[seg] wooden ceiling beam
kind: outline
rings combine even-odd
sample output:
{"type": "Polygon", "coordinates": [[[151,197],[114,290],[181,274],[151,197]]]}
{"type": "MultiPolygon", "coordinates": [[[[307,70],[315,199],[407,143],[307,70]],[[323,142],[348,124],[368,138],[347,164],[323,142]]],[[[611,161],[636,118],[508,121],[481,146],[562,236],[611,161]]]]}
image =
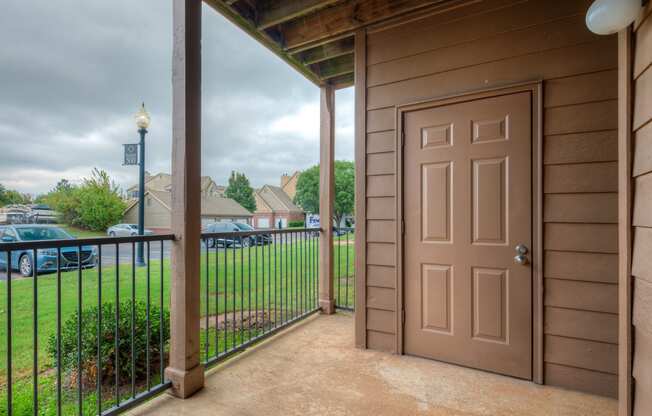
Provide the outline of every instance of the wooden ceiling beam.
{"type": "Polygon", "coordinates": [[[336,90],[345,88],[350,87],[354,85],[354,73],[347,73],[349,74],[344,74],[334,78],[328,80],[328,83],[333,86],[336,90]]]}
{"type": "Polygon", "coordinates": [[[310,65],[310,67],[315,74],[323,81],[353,72],[354,68],[354,63],[353,54],[342,56],[310,65]]]}
{"type": "Polygon", "coordinates": [[[279,26],[279,30],[283,35],[285,42],[285,50],[295,51],[303,46],[314,43],[318,45],[320,41],[346,33],[351,32],[358,28],[420,9],[433,6],[446,0],[347,0],[341,4],[324,9],[318,13],[314,13],[285,22],[279,26]]]}
{"type": "Polygon", "coordinates": [[[296,58],[298,59],[306,65],[308,65],[335,58],[341,56],[351,54],[354,52],[354,37],[348,37],[346,38],[337,40],[303,51],[301,51],[295,54],[296,58]]]}
{"type": "Polygon", "coordinates": [[[260,43],[278,56],[316,85],[321,85],[322,82],[315,73],[293,56],[284,51],[280,45],[281,40],[273,38],[264,31],[258,31],[254,23],[244,17],[232,7],[227,4],[227,0],[204,0],[204,2],[213,8],[260,43]]]}
{"type": "Polygon", "coordinates": [[[304,16],[342,1],[343,0],[265,0],[258,2],[257,7],[259,15],[257,27],[260,31],[282,23],[304,16]]]}

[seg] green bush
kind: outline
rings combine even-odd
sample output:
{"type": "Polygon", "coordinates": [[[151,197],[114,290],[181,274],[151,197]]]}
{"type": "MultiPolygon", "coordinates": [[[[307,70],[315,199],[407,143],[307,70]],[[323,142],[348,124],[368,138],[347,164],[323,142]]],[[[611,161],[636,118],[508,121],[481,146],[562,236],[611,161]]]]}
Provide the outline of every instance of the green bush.
{"type": "Polygon", "coordinates": [[[123,213],[126,207],[125,203],[122,199],[118,188],[111,180],[105,171],[94,169],[90,177],[84,179],[82,185],[73,185],[65,180],[60,181],[54,189],[41,199],[47,203],[60,214],[62,221],[73,226],[94,231],[104,231],[110,226],[122,220],[123,213]]]}
{"type": "Polygon", "coordinates": [[[288,222],[288,226],[292,228],[303,228],[305,223],[303,220],[300,220],[296,221],[290,221],[288,222]]]}
{"type": "MultiPolygon", "coordinates": [[[[147,303],[127,301],[121,303],[119,308],[118,345],[119,379],[122,385],[131,383],[132,365],[132,357],[134,361],[134,372],[136,384],[145,380],[147,372],[147,303]],[[132,304],[134,315],[134,352],[132,356],[132,340],[131,336],[132,320],[132,304]]],[[[81,352],[81,376],[83,385],[86,389],[95,387],[97,382],[98,326],[98,306],[93,306],[82,311],[81,352]]],[[[101,308],[100,348],[101,354],[101,381],[110,385],[115,382],[115,366],[116,350],[115,346],[116,312],[114,303],[104,303],[101,308]]],[[[78,315],[75,311],[62,325],[61,340],[61,365],[68,386],[76,386],[78,379],[78,315]]],[[[150,333],[149,348],[151,376],[159,373],[160,363],[160,308],[150,304],[150,333]]],[[[164,351],[169,338],[169,311],[163,310],[163,345],[164,351]]],[[[48,353],[56,363],[56,335],[51,335],[48,344],[48,353]]]]}

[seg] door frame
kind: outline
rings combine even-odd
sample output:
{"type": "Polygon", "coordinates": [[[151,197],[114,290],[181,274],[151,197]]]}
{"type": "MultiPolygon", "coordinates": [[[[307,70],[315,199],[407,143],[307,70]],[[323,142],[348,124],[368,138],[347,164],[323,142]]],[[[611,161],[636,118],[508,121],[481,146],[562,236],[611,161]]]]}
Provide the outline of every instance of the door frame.
{"type": "Polygon", "coordinates": [[[465,92],[395,106],[396,134],[395,142],[396,168],[396,233],[397,237],[396,254],[397,263],[396,280],[396,309],[395,313],[396,333],[396,350],[399,355],[404,355],[404,263],[404,246],[403,189],[404,171],[403,166],[404,150],[404,115],[409,112],[523,92],[530,92],[532,96],[532,214],[532,325],[532,381],[538,384],[543,384],[543,312],[543,173],[543,150],[542,146],[543,128],[543,105],[542,101],[543,81],[539,79],[522,83],[465,92]]]}

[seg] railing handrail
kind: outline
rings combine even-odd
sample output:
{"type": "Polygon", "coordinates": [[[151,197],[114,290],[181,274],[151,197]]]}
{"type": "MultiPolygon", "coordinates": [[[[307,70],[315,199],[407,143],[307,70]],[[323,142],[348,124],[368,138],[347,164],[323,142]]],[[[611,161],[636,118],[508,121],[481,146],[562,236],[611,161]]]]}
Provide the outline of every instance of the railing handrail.
{"type": "MultiPolygon", "coordinates": [[[[53,248],[59,248],[100,245],[123,244],[143,242],[162,241],[171,241],[175,240],[174,234],[162,234],[156,235],[114,237],[95,237],[89,238],[67,239],[40,240],[9,242],[0,243],[0,252],[5,252],[21,250],[53,248]]],[[[201,238],[238,237],[242,237],[255,235],[276,234],[286,234],[296,232],[321,232],[322,228],[301,228],[299,229],[277,229],[229,232],[201,233],[201,238]]]]}
{"type": "Polygon", "coordinates": [[[256,235],[285,234],[295,233],[310,232],[320,232],[323,230],[320,228],[293,228],[291,229],[288,228],[284,229],[255,230],[245,231],[218,232],[208,233],[202,233],[200,237],[204,239],[207,238],[234,237],[243,237],[256,235]]]}
{"type": "Polygon", "coordinates": [[[171,241],[175,239],[174,234],[163,234],[159,235],[130,236],[126,237],[99,237],[72,239],[40,240],[8,242],[0,243],[0,252],[6,252],[22,250],[58,248],[101,245],[121,244],[158,241],[171,241]]]}

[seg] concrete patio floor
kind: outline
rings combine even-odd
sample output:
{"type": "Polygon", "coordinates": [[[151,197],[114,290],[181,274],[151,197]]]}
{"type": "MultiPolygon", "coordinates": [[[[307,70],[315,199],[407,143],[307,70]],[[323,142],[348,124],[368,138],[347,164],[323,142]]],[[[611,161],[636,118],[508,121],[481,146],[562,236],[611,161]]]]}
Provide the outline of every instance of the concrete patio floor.
{"type": "Polygon", "coordinates": [[[205,388],[189,399],[183,400],[164,395],[131,411],[131,415],[221,416],[270,415],[442,415],[477,416],[484,415],[555,416],[572,415],[609,416],[618,414],[615,400],[535,384],[525,381],[424,359],[355,349],[353,339],[353,317],[347,313],[332,316],[315,316],[289,329],[210,371],[207,375],[205,388]]]}

